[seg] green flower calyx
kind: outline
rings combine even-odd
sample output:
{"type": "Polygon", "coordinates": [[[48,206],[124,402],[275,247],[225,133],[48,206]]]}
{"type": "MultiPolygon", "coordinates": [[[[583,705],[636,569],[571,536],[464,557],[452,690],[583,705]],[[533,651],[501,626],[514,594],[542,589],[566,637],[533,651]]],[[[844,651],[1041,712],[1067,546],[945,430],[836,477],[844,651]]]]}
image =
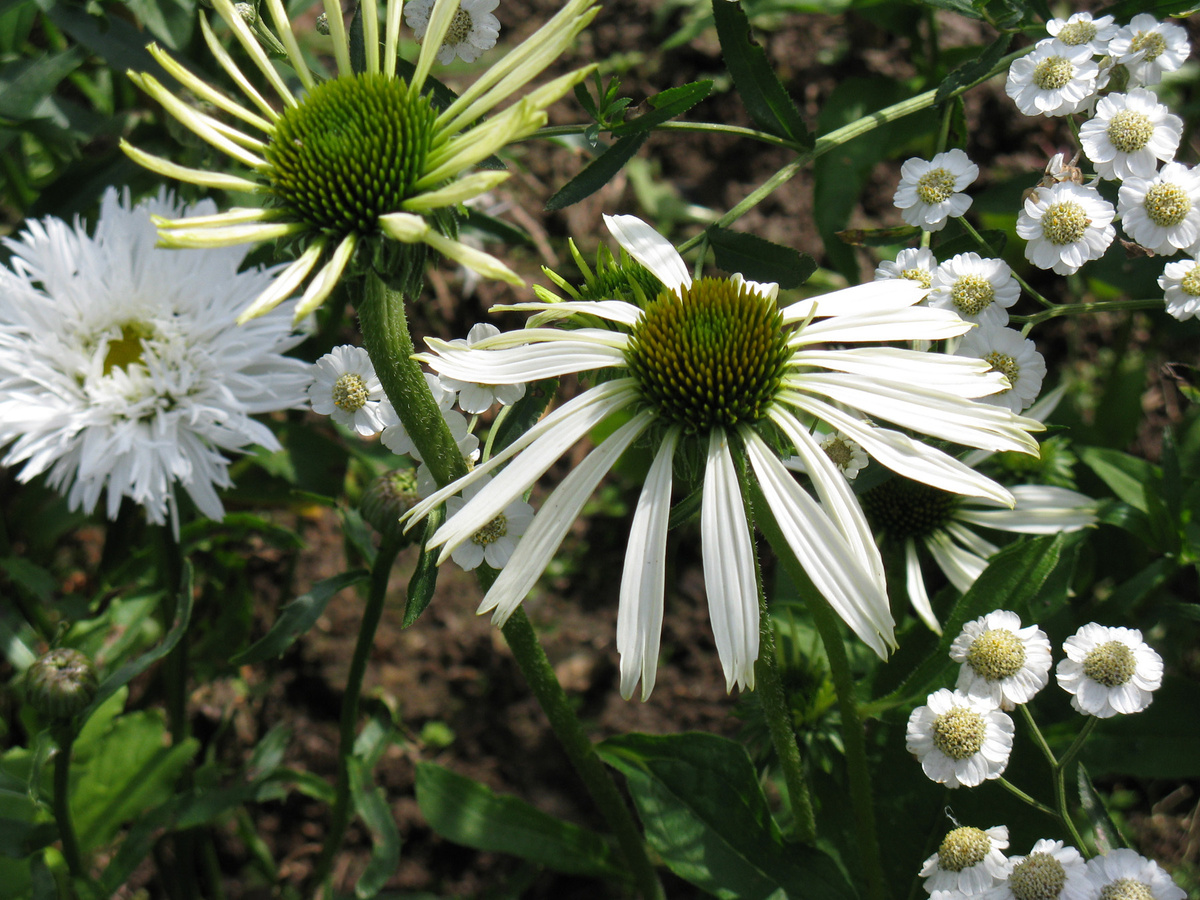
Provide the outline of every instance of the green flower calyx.
{"type": "Polygon", "coordinates": [[[687,434],[704,434],[715,428],[728,428],[741,423],[752,423],[764,417],[774,398],[792,353],[781,315],[774,300],[727,279],[704,278],[681,288],[681,296],[666,290],[648,303],[639,322],[634,326],[626,356],[627,365],[640,386],[643,398],[667,420],[679,425],[687,434]]]}
{"type": "Polygon", "coordinates": [[[1054,56],[1040,61],[1036,66],[1031,79],[1037,87],[1043,90],[1059,90],[1068,84],[1074,76],[1075,68],[1071,62],[1063,57],[1054,56]]]}
{"type": "Polygon", "coordinates": [[[991,849],[991,840],[985,832],[978,828],[963,826],[950,831],[943,840],[938,851],[938,868],[944,871],[960,872],[979,864],[986,858],[991,849]]]}
{"type": "Polygon", "coordinates": [[[905,478],[894,478],[867,491],[862,497],[863,506],[871,521],[895,540],[922,537],[942,529],[950,520],[959,503],[956,495],[905,478]]]}
{"type": "Polygon", "coordinates": [[[1049,205],[1042,217],[1043,236],[1051,243],[1058,246],[1075,243],[1083,238],[1091,221],[1081,205],[1074,201],[1063,201],[1049,205]]]}
{"type": "Polygon", "coordinates": [[[1167,182],[1152,185],[1146,192],[1144,206],[1147,215],[1153,223],[1161,227],[1173,227],[1182,223],[1192,209],[1192,202],[1186,191],[1177,185],[1167,182]]]}
{"type": "Polygon", "coordinates": [[[1016,900],[1057,900],[1066,882],[1066,873],[1062,865],[1052,855],[1044,853],[1034,853],[1015,865],[1009,877],[1008,886],[1016,900]]]}
{"type": "Polygon", "coordinates": [[[29,666],[25,674],[25,685],[29,701],[38,714],[48,719],[59,721],[67,720],[86,709],[95,697],[98,690],[99,681],[92,661],[82,652],[68,648],[57,648],[46,653],[29,666]]]}
{"type": "Polygon", "coordinates": [[[970,758],[981,750],[986,736],[986,722],[980,714],[970,709],[962,707],[955,707],[935,719],[932,729],[934,746],[949,758],[956,760],[962,760],[970,758]]]}
{"type": "Polygon", "coordinates": [[[994,301],[995,291],[988,279],[977,275],[965,275],[956,280],[951,289],[951,298],[954,305],[963,316],[974,316],[980,314],[994,301]]]}
{"type": "Polygon", "coordinates": [[[1114,881],[1106,885],[1101,889],[1098,900],[1155,900],[1154,896],[1148,886],[1142,882],[1133,879],[1123,878],[1114,881]]]}
{"type": "Polygon", "coordinates": [[[1083,664],[1084,675],[1093,681],[1110,688],[1122,686],[1132,678],[1136,669],[1136,662],[1133,651],[1124,643],[1113,640],[1097,646],[1086,654],[1083,664]]]}
{"type": "Polygon", "coordinates": [[[1153,124],[1147,115],[1135,110],[1123,109],[1111,117],[1107,130],[1107,135],[1114,148],[1120,152],[1128,154],[1143,149],[1153,136],[1154,130],[1153,124]]]}
{"type": "Polygon", "coordinates": [[[939,168],[929,171],[920,177],[917,182],[916,192],[918,196],[924,203],[933,204],[944,202],[954,193],[955,176],[945,168],[939,168]]]}
{"type": "Polygon", "coordinates": [[[428,96],[412,91],[404,80],[374,73],[340,77],[318,85],[294,106],[284,110],[264,154],[270,168],[265,172],[272,194],[300,220],[333,236],[375,234],[379,217],[401,209],[401,202],[416,192],[414,186],[425,172],[426,160],[435,132],[436,112],[428,96]]]}
{"type": "Polygon", "coordinates": [[[980,676],[991,682],[999,681],[1012,676],[1019,672],[1025,663],[1026,657],[1024,646],[1018,637],[1009,629],[989,629],[973,641],[968,651],[966,662],[980,676]]]}

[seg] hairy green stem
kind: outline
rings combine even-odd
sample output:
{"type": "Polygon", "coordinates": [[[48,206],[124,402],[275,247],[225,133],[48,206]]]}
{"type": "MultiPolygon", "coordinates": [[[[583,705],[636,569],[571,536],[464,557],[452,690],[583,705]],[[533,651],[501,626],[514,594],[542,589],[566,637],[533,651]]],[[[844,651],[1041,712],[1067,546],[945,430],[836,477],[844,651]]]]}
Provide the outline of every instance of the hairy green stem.
{"type": "Polygon", "coordinates": [[[56,737],[59,745],[54,764],[53,781],[53,813],[58,828],[63,854],[72,878],[88,880],[88,875],[83,863],[81,852],[74,826],[70,806],[70,764],[75,732],[71,726],[56,729],[56,737]]]}
{"type": "Polygon", "coordinates": [[[1165,306],[1163,298],[1101,301],[1089,303],[1055,305],[1037,313],[1026,316],[1011,316],[1010,320],[1014,323],[1030,327],[1053,318],[1064,316],[1106,312],[1152,309],[1161,309],[1165,306]]]}

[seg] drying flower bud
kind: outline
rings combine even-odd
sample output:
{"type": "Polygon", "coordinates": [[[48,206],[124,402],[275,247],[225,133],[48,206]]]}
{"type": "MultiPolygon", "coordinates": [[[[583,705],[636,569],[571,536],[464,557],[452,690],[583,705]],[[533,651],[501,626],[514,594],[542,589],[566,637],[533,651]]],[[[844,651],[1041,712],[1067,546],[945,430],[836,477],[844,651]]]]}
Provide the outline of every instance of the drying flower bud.
{"type": "Polygon", "coordinates": [[[366,522],[384,537],[401,541],[403,546],[413,542],[420,530],[405,535],[399,521],[400,517],[411,509],[420,499],[418,491],[416,470],[412,468],[398,468],[375,478],[364,492],[360,505],[360,512],[366,522]]]}
{"type": "Polygon", "coordinates": [[[98,680],[92,661],[84,654],[74,649],[60,648],[51,651],[37,659],[26,672],[26,690],[29,701],[40,716],[54,720],[68,720],[87,707],[95,697],[98,689],[98,680]]]}

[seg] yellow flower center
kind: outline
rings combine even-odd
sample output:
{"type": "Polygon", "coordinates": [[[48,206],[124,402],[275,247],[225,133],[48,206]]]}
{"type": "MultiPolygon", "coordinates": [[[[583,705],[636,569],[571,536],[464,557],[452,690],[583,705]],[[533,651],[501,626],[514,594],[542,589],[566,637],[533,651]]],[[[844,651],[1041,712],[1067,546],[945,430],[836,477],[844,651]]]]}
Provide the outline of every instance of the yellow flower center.
{"type": "Polygon", "coordinates": [[[477,545],[486,547],[508,534],[508,523],[506,517],[502,512],[486,525],[471,536],[470,540],[477,545]]]}
{"type": "Polygon", "coordinates": [[[121,336],[109,341],[103,364],[103,375],[109,375],[115,367],[127,371],[130,366],[142,363],[143,340],[156,337],[156,330],[149,324],[138,321],[131,321],[120,325],[121,336]]]}
{"type": "Polygon", "coordinates": [[[1154,134],[1154,127],[1148,116],[1135,110],[1125,109],[1116,113],[1110,120],[1107,132],[1110,141],[1118,151],[1126,154],[1135,152],[1144,148],[1154,134]]]}
{"type": "MultiPolygon", "coordinates": [[[[1011,385],[1015,386],[1019,376],[1020,368],[1013,356],[994,351],[982,358],[990,364],[992,370],[1001,372],[1009,381],[1011,385]]],[[[997,393],[1001,394],[1006,393],[1012,388],[1007,388],[997,393]]]]}
{"type": "Polygon", "coordinates": [[[1055,90],[1060,89],[1069,83],[1075,74],[1075,67],[1070,61],[1062,57],[1054,56],[1040,61],[1035,67],[1032,78],[1037,87],[1043,90],[1055,90]]]}
{"type": "Polygon", "coordinates": [[[1145,49],[1144,61],[1151,62],[1157,59],[1166,49],[1166,41],[1163,35],[1155,31],[1149,32],[1138,32],[1131,43],[1131,54],[1145,49]]]}
{"type": "Polygon", "coordinates": [[[346,412],[355,413],[364,407],[369,397],[369,390],[362,376],[356,373],[345,373],[338,378],[332,389],[332,398],[336,406],[346,412]]]}
{"type": "Polygon", "coordinates": [[[964,760],[978,753],[982,747],[986,736],[986,722],[980,714],[963,707],[955,707],[936,718],[933,724],[933,744],[945,755],[956,760],[964,760]]]}
{"type": "Polygon", "coordinates": [[[1042,217],[1043,236],[1051,243],[1059,246],[1073,243],[1082,239],[1091,221],[1080,204],[1074,201],[1063,201],[1049,205],[1042,217]]]}
{"type": "Polygon", "coordinates": [[[822,444],[822,448],[831,461],[842,470],[846,469],[853,463],[855,446],[840,437],[835,437],[822,444]]]}
{"type": "Polygon", "coordinates": [[[918,178],[916,192],[919,198],[926,204],[937,204],[946,200],[954,193],[955,175],[944,168],[937,168],[926,173],[918,178]]]}
{"type": "Polygon", "coordinates": [[[1057,39],[1068,46],[1078,46],[1087,43],[1095,38],[1097,34],[1097,28],[1094,23],[1086,21],[1079,21],[1065,26],[1058,32],[1057,39]]]}
{"type": "Polygon", "coordinates": [[[991,840],[985,832],[977,828],[965,826],[954,829],[948,833],[939,847],[937,865],[940,870],[959,872],[981,863],[991,850],[991,840]]]}
{"type": "Polygon", "coordinates": [[[951,298],[954,305],[963,316],[975,316],[982,312],[993,302],[995,295],[995,290],[987,279],[977,275],[965,275],[958,279],[951,289],[951,298]]]}
{"type": "Polygon", "coordinates": [[[1135,674],[1136,663],[1133,651],[1125,644],[1119,641],[1113,640],[1097,646],[1086,655],[1083,664],[1083,671],[1086,677],[1106,687],[1113,688],[1126,684],[1135,674]]]}
{"type": "Polygon", "coordinates": [[[1125,878],[1112,882],[1101,889],[1098,900],[1155,900],[1154,896],[1150,889],[1145,883],[1131,879],[1125,878]]]}
{"type": "Polygon", "coordinates": [[[916,282],[923,288],[927,289],[931,287],[932,279],[932,275],[928,270],[920,268],[912,268],[901,271],[901,277],[916,282]]]}
{"type": "Polygon", "coordinates": [[[464,43],[472,28],[472,20],[470,14],[460,7],[456,12],[448,29],[442,46],[454,46],[464,43]]]}
{"type": "Polygon", "coordinates": [[[977,674],[989,681],[999,681],[1012,676],[1021,670],[1026,660],[1025,648],[1019,638],[1010,629],[988,629],[971,643],[967,656],[967,663],[977,674]]]}
{"type": "Polygon", "coordinates": [[[1166,228],[1175,226],[1183,222],[1192,209],[1192,202],[1186,191],[1177,185],[1169,183],[1160,183],[1150,187],[1145,196],[1144,207],[1148,217],[1158,226],[1166,228]]]}
{"type": "Polygon", "coordinates": [[[1200,263],[1191,268],[1181,281],[1181,287],[1183,291],[1191,296],[1200,296],[1200,263]]]}
{"type": "Polygon", "coordinates": [[[1062,865],[1051,854],[1041,853],[1033,853],[1014,867],[1008,879],[1008,886],[1016,900],[1057,900],[1066,882],[1066,873],[1062,865]]]}

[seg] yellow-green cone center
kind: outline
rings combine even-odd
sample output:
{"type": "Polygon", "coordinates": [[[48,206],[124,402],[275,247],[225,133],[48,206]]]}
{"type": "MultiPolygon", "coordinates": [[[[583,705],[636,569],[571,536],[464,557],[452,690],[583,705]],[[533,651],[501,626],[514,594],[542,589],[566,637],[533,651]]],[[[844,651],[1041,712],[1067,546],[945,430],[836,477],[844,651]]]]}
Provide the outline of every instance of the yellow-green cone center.
{"type": "Polygon", "coordinates": [[[1033,853],[1014,867],[1008,879],[1008,886],[1016,900],[1057,900],[1066,882],[1066,873],[1062,865],[1051,854],[1041,853],[1033,853]]]}
{"type": "Polygon", "coordinates": [[[1155,900],[1154,896],[1150,889],[1145,883],[1132,879],[1124,878],[1112,882],[1101,889],[1098,900],[1155,900]]]}
{"type": "Polygon", "coordinates": [[[1166,49],[1166,41],[1162,34],[1153,32],[1139,32],[1131,42],[1130,52],[1135,53],[1144,49],[1145,53],[1142,61],[1151,62],[1157,59],[1166,49]]]}
{"type": "Polygon", "coordinates": [[[630,373],[638,381],[643,399],[668,421],[678,424],[686,434],[699,434],[761,419],[771,405],[792,352],[787,345],[788,334],[775,301],[725,279],[705,278],[681,289],[681,298],[666,290],[648,303],[639,322],[634,327],[625,356],[630,373]]]}
{"type": "Polygon", "coordinates": [[[460,7],[456,12],[453,18],[443,41],[443,46],[456,46],[466,41],[472,27],[471,15],[460,7]]]}
{"type": "Polygon", "coordinates": [[[1133,651],[1124,643],[1113,640],[1100,645],[1088,652],[1083,663],[1083,672],[1086,677],[1106,687],[1113,688],[1126,684],[1135,673],[1136,663],[1133,651]]]}
{"type": "Polygon", "coordinates": [[[938,849],[938,868],[944,871],[960,872],[979,864],[986,858],[991,849],[991,840],[985,832],[977,828],[964,826],[956,828],[948,833],[938,849]]]}
{"type": "Polygon", "coordinates": [[[1035,67],[1032,78],[1037,87],[1043,90],[1055,90],[1060,89],[1069,83],[1074,75],[1075,67],[1070,61],[1062,57],[1054,56],[1040,61],[1035,67]]]}
{"type": "Polygon", "coordinates": [[[923,288],[927,289],[931,287],[932,279],[932,273],[925,269],[917,268],[912,268],[901,271],[901,277],[916,282],[923,288]]]}
{"type": "Polygon", "coordinates": [[[153,338],[156,333],[153,327],[143,322],[133,321],[122,324],[120,337],[109,341],[103,364],[103,374],[108,375],[117,368],[127,371],[130,366],[142,363],[143,339],[153,338]]]}
{"type": "Polygon", "coordinates": [[[470,540],[477,545],[486,547],[508,534],[508,523],[506,517],[502,512],[486,525],[471,536],[470,540]]]}
{"type": "Polygon", "coordinates": [[[1026,660],[1024,645],[1014,633],[1007,629],[989,629],[973,641],[967,653],[967,663],[977,674],[989,681],[999,681],[1012,676],[1020,671],[1026,660]]]}
{"type": "Polygon", "coordinates": [[[266,175],[273,195],[300,220],[333,236],[375,234],[380,215],[401,211],[401,202],[415,192],[413,185],[424,173],[427,155],[435,132],[436,113],[427,95],[418,95],[402,80],[377,73],[344,76],[318,85],[300,99],[298,106],[284,109],[264,155],[269,165],[266,175]]]}
{"type": "Polygon", "coordinates": [[[1082,239],[1091,221],[1087,216],[1082,206],[1077,202],[1069,200],[1051,204],[1046,210],[1042,218],[1043,235],[1051,243],[1059,246],[1073,243],[1082,239]]]}
{"type": "Polygon", "coordinates": [[[916,192],[918,196],[924,203],[931,204],[941,203],[949,198],[954,192],[955,176],[944,168],[938,168],[921,175],[917,182],[916,192]]]}
{"type": "Polygon", "coordinates": [[[982,747],[986,736],[986,723],[981,715],[967,708],[955,707],[934,719],[932,737],[935,747],[948,757],[957,760],[964,760],[978,753],[982,747]]]}
{"type": "Polygon", "coordinates": [[[1057,39],[1068,46],[1078,46],[1093,40],[1097,34],[1097,28],[1094,23],[1081,21],[1066,25],[1058,32],[1057,39]]]}
{"type": "Polygon", "coordinates": [[[1147,215],[1154,224],[1164,228],[1176,226],[1183,222],[1192,209],[1192,202],[1186,191],[1181,187],[1171,183],[1163,182],[1150,187],[1145,195],[1144,206],[1147,215]]]}
{"type": "Polygon", "coordinates": [[[1184,292],[1191,296],[1200,296],[1200,265],[1194,265],[1181,280],[1181,287],[1184,292]]]}
{"type": "Polygon", "coordinates": [[[958,279],[951,288],[951,298],[954,305],[963,316],[974,316],[980,314],[993,302],[995,295],[995,290],[986,278],[975,275],[965,275],[958,279]]]}
{"type": "MultiPolygon", "coordinates": [[[[992,370],[1000,372],[1009,380],[1010,384],[1015,386],[1019,377],[1020,368],[1014,357],[997,351],[993,351],[982,358],[990,364],[992,370]]],[[[999,394],[1007,393],[1012,388],[1007,388],[999,392],[999,394]]]]}
{"type": "Polygon", "coordinates": [[[894,478],[867,491],[861,498],[864,509],[874,526],[883,531],[891,538],[902,541],[908,538],[919,538],[940,530],[949,522],[959,503],[958,496],[909,479],[894,478]]]}
{"type": "Polygon", "coordinates": [[[362,376],[356,373],[345,373],[338,378],[332,389],[332,398],[335,405],[344,411],[354,413],[363,408],[369,398],[369,390],[362,376]]]}
{"type": "Polygon", "coordinates": [[[1114,148],[1122,153],[1133,153],[1144,148],[1154,134],[1154,127],[1148,116],[1135,110],[1125,109],[1117,112],[1110,120],[1107,130],[1107,135],[1114,148]]]}

